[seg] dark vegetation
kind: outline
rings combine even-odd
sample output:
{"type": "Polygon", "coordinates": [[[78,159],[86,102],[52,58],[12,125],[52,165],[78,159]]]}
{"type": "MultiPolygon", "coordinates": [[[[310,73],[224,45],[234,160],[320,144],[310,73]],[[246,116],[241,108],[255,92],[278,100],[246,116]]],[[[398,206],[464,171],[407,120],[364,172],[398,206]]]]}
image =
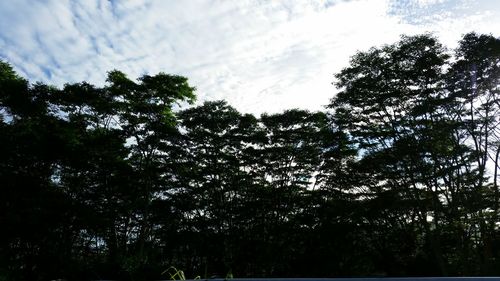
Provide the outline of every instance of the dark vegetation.
{"type": "Polygon", "coordinates": [[[0,280],[95,279],[157,279],[170,265],[183,269],[188,277],[232,274],[236,277],[442,276],[451,275],[500,275],[499,187],[498,182],[500,143],[500,40],[488,35],[466,34],[455,51],[446,51],[432,35],[404,37],[396,43],[356,54],[346,68],[335,76],[337,90],[325,113],[294,109],[258,117],[240,113],[223,101],[209,102],[177,112],[172,109],[176,103],[194,101],[194,90],[184,77],[162,74],[131,80],[118,70],[110,72],[105,86],[99,87],[83,82],[58,88],[40,83],[31,84],[16,74],[8,64],[0,62],[0,280]]]}

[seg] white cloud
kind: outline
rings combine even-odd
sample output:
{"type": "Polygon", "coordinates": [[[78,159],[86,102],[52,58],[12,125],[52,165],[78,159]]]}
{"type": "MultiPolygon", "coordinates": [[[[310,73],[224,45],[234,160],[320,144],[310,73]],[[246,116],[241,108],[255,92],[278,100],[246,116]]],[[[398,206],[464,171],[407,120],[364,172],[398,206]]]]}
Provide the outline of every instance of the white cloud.
{"type": "Polygon", "coordinates": [[[120,69],[132,77],[161,71],[186,75],[198,90],[199,100],[226,99],[239,110],[256,113],[278,111],[292,107],[320,109],[336,91],[331,84],[334,73],[347,65],[349,57],[357,50],[364,50],[372,46],[396,41],[400,34],[413,34],[429,31],[435,32],[445,43],[453,46],[463,33],[473,30],[485,33],[500,31],[499,9],[492,5],[484,9],[470,1],[428,0],[278,1],[260,1],[256,0],[236,1],[207,0],[191,1],[100,1],[96,0],[80,1],[59,0],[45,1],[0,1],[0,57],[12,63],[20,73],[32,79],[58,84],[85,80],[100,84],[104,83],[105,73],[112,69],[120,69]]]}
{"type": "Polygon", "coordinates": [[[436,4],[445,2],[445,0],[417,0],[418,5],[421,6],[427,6],[434,5],[436,4]]]}

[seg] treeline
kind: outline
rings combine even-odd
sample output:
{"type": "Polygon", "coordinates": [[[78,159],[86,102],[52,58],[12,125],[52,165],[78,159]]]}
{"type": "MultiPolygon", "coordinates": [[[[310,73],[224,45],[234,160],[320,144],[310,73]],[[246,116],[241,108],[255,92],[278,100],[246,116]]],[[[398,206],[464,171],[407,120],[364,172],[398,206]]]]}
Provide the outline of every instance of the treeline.
{"type": "Polygon", "coordinates": [[[166,74],[146,75],[134,82],[119,71],[110,72],[105,86],[99,87],[83,82],[58,88],[41,83],[32,84],[17,75],[7,63],[0,64],[0,280],[97,279],[109,278],[142,280],[168,278],[161,273],[171,266],[184,270],[187,276],[284,277],[500,275],[500,235],[498,178],[500,146],[500,38],[472,33],[464,36],[456,50],[448,51],[431,35],[403,36],[399,42],[357,53],[348,66],[335,76],[336,93],[324,113],[294,109],[258,117],[240,113],[223,101],[206,102],[177,112],[172,109],[177,103],[194,102],[194,90],[184,77],[166,74]]]}

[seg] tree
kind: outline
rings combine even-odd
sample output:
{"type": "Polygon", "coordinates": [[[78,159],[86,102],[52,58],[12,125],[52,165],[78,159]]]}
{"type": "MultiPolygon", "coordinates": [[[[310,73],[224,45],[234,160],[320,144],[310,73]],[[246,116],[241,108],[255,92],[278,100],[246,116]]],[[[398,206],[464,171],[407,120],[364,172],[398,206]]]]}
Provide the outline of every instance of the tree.
{"type": "Polygon", "coordinates": [[[151,242],[150,206],[163,179],[156,158],[161,153],[162,137],[175,130],[172,107],[175,102],[194,99],[193,90],[184,77],[161,74],[153,76],[143,76],[138,83],[128,80],[124,74],[116,71],[111,72],[108,77],[109,85],[101,88],[85,83],[69,84],[60,89],[40,83],[32,85],[16,75],[10,66],[2,62],[0,66],[0,109],[2,113],[2,168],[0,172],[2,183],[2,221],[6,222],[7,231],[2,239],[1,256],[7,266],[5,270],[12,278],[43,279],[94,274],[116,276],[135,273],[146,263],[146,244],[151,242]],[[57,261],[65,261],[63,267],[56,267],[57,261]],[[103,256],[106,270],[97,269],[102,265],[103,256]],[[26,221],[21,226],[16,221],[26,221]]]}
{"type": "Polygon", "coordinates": [[[457,189],[467,189],[473,172],[469,168],[471,163],[470,154],[466,146],[461,143],[456,134],[464,124],[456,121],[450,115],[450,94],[445,88],[445,69],[448,57],[444,49],[433,36],[425,35],[410,37],[402,37],[400,42],[360,53],[352,58],[351,65],[337,75],[337,86],[342,89],[329,106],[335,110],[336,117],[352,138],[363,154],[360,162],[364,163],[366,176],[376,178],[367,188],[374,200],[389,195],[392,200],[399,200],[396,204],[398,209],[394,227],[420,232],[433,254],[433,259],[438,266],[439,274],[448,275],[448,263],[446,255],[443,251],[442,238],[444,225],[450,222],[458,209],[453,209],[457,199],[452,196],[457,189]],[[470,172],[463,176],[464,171],[470,172]]]}
{"type": "Polygon", "coordinates": [[[497,227],[499,207],[499,193],[498,180],[500,145],[500,134],[498,130],[500,109],[499,105],[500,65],[500,40],[490,35],[479,35],[475,33],[469,33],[464,36],[456,51],[456,60],[452,64],[448,76],[447,84],[455,102],[455,109],[452,113],[457,122],[465,124],[460,133],[462,142],[471,148],[473,163],[470,169],[477,169],[477,177],[472,183],[472,189],[463,195],[463,203],[475,221],[479,221],[479,228],[471,228],[468,244],[473,244],[475,239],[482,240],[482,245],[479,249],[475,263],[480,265],[482,272],[493,272],[496,264],[492,263],[495,249],[493,245],[498,242],[498,231],[497,227]]]}

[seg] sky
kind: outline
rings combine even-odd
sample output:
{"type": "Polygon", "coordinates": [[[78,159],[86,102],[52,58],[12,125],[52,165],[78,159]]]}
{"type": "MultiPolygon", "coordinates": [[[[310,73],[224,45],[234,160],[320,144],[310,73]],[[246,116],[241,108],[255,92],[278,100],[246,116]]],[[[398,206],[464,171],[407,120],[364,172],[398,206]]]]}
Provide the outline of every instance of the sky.
{"type": "Polygon", "coordinates": [[[105,84],[106,72],[115,69],[121,70],[133,79],[145,74],[164,72],[188,77],[191,85],[197,87],[198,102],[223,99],[240,111],[255,114],[279,112],[291,108],[321,110],[335,94],[334,74],[348,65],[350,56],[374,46],[396,42],[402,34],[410,35],[432,32],[452,51],[463,34],[473,31],[500,36],[500,2],[496,0],[299,0],[234,0],[186,0],[178,1],[156,0],[111,1],[107,0],[1,0],[0,5],[0,59],[10,63],[18,73],[32,81],[39,81],[59,86],[68,83],[87,81],[101,86],[105,84]]]}

